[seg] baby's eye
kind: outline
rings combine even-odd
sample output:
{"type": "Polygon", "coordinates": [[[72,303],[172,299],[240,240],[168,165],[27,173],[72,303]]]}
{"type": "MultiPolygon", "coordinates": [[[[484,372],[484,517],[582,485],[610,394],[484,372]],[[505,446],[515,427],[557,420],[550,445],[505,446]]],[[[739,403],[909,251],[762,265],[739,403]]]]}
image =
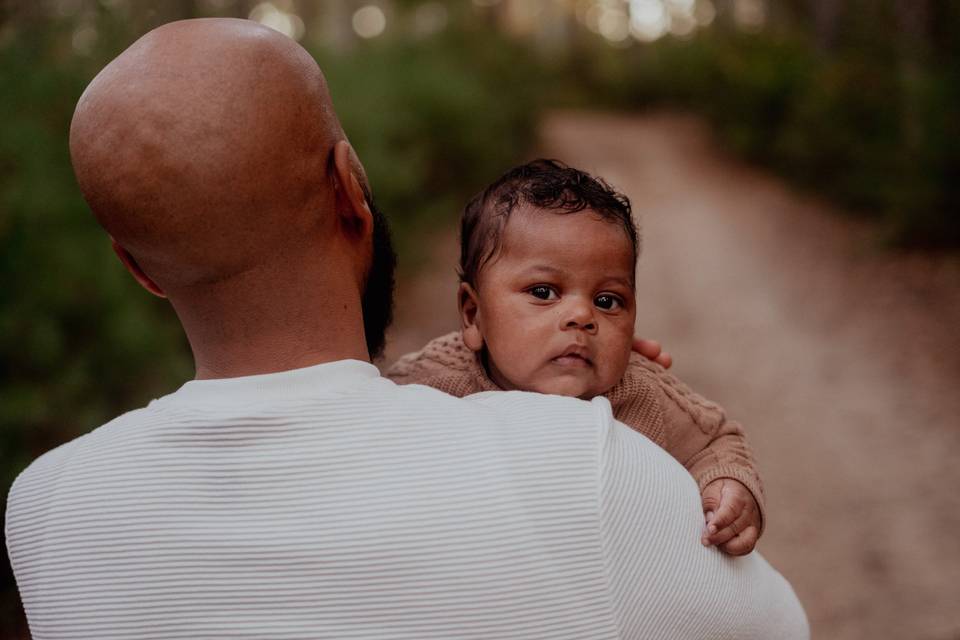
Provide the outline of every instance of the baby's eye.
{"type": "Polygon", "coordinates": [[[594,304],[601,309],[610,311],[622,308],[623,304],[622,300],[618,297],[610,294],[600,294],[594,300],[594,304]]]}
{"type": "Polygon", "coordinates": [[[541,300],[553,300],[558,298],[556,291],[551,287],[543,285],[539,285],[528,289],[528,293],[541,300]]]}

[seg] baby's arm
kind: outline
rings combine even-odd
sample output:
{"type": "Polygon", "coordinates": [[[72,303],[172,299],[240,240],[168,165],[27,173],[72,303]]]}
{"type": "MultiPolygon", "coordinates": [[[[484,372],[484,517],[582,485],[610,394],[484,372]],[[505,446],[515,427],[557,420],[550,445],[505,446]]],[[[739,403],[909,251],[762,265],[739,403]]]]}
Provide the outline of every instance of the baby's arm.
{"type": "Polygon", "coordinates": [[[622,382],[607,394],[617,419],[639,431],[664,448],[688,469],[700,487],[705,513],[709,519],[704,534],[704,543],[715,544],[724,551],[733,555],[744,555],[752,550],[763,528],[764,502],[762,484],[742,428],[737,422],[727,419],[722,408],[698,395],[660,366],[634,354],[622,382]]]}

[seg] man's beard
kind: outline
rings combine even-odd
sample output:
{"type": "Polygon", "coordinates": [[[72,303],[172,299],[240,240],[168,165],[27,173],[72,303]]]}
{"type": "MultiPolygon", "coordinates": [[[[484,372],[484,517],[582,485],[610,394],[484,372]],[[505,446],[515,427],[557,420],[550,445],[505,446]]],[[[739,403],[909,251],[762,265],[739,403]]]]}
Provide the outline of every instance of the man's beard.
{"type": "Polygon", "coordinates": [[[367,201],[373,217],[373,230],[372,239],[373,247],[371,266],[367,276],[361,302],[365,336],[369,357],[373,360],[382,355],[385,346],[386,332],[393,319],[393,298],[395,279],[396,256],[386,218],[377,207],[368,192],[367,201]]]}

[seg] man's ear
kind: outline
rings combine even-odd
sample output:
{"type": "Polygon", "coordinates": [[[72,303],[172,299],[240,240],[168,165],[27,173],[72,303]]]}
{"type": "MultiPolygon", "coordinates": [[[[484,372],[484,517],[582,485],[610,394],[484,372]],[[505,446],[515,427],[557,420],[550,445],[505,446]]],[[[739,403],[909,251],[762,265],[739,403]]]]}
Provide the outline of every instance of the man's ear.
{"type": "Polygon", "coordinates": [[[366,195],[360,181],[363,177],[363,169],[351,145],[345,140],[339,140],[333,147],[333,164],[336,202],[335,211],[341,225],[348,232],[367,243],[367,239],[372,235],[373,225],[372,215],[366,195]]]}
{"type": "Polygon", "coordinates": [[[483,347],[483,337],[479,322],[479,310],[478,297],[474,288],[470,284],[463,282],[460,286],[458,292],[458,304],[460,313],[462,337],[465,345],[474,352],[480,352],[483,347]]]}
{"type": "Polygon", "coordinates": [[[148,276],[144,272],[130,253],[111,237],[111,241],[113,250],[124,266],[144,289],[157,296],[163,298],[167,297],[161,288],[148,276]]]}

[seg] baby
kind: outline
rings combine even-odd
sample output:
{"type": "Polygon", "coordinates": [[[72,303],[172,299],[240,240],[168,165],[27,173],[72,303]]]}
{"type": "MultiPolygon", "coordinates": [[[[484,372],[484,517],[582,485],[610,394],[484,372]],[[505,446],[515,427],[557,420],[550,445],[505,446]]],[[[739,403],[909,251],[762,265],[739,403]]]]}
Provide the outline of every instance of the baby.
{"type": "Polygon", "coordinates": [[[628,199],[592,176],[551,160],[538,160],[509,171],[469,202],[462,216],[459,304],[462,331],[434,339],[422,351],[402,357],[386,374],[397,382],[425,384],[458,396],[489,390],[524,390],[589,399],[601,395],[610,400],[616,418],[664,448],[689,470],[700,487],[706,519],[702,542],[736,556],[753,550],[763,527],[763,492],[743,431],[737,423],[726,419],[723,409],[697,395],[663,368],[632,351],[635,317],[635,271],[640,243],[628,199]]]}

